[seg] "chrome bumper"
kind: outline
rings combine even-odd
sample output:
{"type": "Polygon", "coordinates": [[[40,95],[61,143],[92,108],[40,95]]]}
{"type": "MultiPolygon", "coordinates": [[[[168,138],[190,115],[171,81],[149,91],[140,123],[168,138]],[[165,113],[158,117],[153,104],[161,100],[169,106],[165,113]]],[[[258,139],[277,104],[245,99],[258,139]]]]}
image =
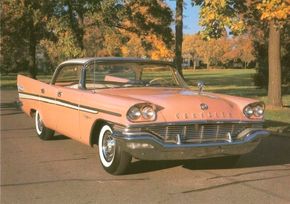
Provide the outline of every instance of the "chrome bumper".
{"type": "Polygon", "coordinates": [[[193,159],[204,158],[219,157],[235,155],[240,155],[248,153],[255,149],[263,137],[270,135],[269,131],[258,129],[253,129],[249,128],[244,130],[238,135],[236,140],[232,141],[226,141],[211,143],[181,143],[171,144],[165,143],[160,139],[154,136],[149,133],[132,133],[128,132],[116,131],[113,134],[113,136],[124,151],[130,153],[133,157],[144,160],[178,160],[193,159]]]}

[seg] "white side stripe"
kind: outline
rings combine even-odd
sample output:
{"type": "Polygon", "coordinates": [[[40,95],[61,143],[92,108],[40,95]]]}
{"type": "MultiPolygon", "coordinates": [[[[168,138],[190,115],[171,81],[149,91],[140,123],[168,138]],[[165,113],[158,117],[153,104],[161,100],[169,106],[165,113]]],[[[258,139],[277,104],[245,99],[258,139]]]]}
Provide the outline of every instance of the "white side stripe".
{"type": "Polygon", "coordinates": [[[59,101],[38,96],[28,95],[30,94],[19,93],[19,98],[27,99],[31,99],[40,101],[47,102],[53,104],[62,106],[78,110],[88,112],[93,113],[95,114],[99,112],[97,111],[81,107],[74,105],[59,101]]]}

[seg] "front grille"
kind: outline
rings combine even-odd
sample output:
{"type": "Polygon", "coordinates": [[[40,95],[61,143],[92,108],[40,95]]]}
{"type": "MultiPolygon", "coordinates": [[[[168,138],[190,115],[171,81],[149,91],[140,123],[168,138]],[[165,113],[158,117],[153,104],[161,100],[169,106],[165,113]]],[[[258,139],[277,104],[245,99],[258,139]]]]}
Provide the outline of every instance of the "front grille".
{"type": "Polygon", "coordinates": [[[236,140],[239,133],[248,128],[262,128],[262,124],[258,124],[254,123],[255,124],[245,123],[225,123],[221,124],[199,124],[181,125],[163,126],[159,126],[147,127],[142,130],[148,132],[156,136],[161,139],[166,143],[177,143],[180,138],[180,143],[200,143],[213,142],[228,141],[232,141],[236,140]]]}

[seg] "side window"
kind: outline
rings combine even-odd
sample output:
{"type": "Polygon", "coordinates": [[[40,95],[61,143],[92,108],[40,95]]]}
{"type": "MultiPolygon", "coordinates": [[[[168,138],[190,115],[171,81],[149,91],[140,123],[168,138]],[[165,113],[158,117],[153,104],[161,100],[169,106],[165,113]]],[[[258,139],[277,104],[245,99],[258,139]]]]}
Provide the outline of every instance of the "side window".
{"type": "Polygon", "coordinates": [[[62,68],[58,74],[55,81],[55,85],[61,86],[65,86],[71,88],[78,88],[79,83],[81,76],[82,65],[67,65],[62,68]]]}

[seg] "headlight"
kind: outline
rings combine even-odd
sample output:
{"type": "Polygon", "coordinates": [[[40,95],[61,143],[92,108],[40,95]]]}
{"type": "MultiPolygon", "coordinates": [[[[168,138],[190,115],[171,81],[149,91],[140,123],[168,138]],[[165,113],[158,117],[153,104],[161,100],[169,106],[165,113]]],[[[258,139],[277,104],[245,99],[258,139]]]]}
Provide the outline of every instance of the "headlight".
{"type": "Polygon", "coordinates": [[[248,117],[251,117],[252,116],[254,112],[252,107],[251,106],[247,106],[244,110],[244,114],[248,117]]]}
{"type": "Polygon", "coordinates": [[[156,113],[154,109],[152,108],[154,107],[148,106],[144,106],[142,109],[142,115],[144,118],[145,119],[154,120],[156,117],[156,113]]]}
{"type": "Polygon", "coordinates": [[[260,105],[257,105],[254,109],[254,115],[257,117],[261,117],[264,113],[264,107],[260,105]]]}
{"type": "Polygon", "coordinates": [[[141,112],[139,108],[134,106],[130,108],[127,114],[128,118],[133,121],[139,119],[141,115],[141,112]]]}
{"type": "Polygon", "coordinates": [[[263,116],[265,107],[264,103],[260,102],[256,103],[254,103],[247,105],[244,109],[244,114],[249,118],[253,117],[251,116],[259,117],[259,118],[263,116]]]}
{"type": "Polygon", "coordinates": [[[129,120],[133,122],[153,121],[155,120],[157,116],[156,112],[156,108],[154,105],[148,104],[137,104],[133,106],[128,110],[127,115],[128,120],[129,120]]]}

